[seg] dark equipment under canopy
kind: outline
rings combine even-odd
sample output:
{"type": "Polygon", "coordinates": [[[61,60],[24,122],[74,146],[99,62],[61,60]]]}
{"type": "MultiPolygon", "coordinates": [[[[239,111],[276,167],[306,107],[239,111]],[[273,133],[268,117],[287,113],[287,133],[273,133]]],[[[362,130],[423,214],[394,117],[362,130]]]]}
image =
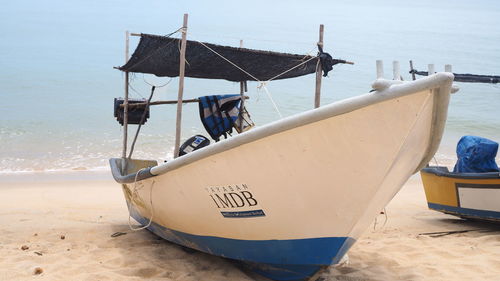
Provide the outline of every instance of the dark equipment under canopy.
{"type": "MultiPolygon", "coordinates": [[[[316,65],[320,59],[325,76],[332,66],[339,63],[349,63],[343,60],[334,59],[326,53],[322,53],[318,57],[239,48],[218,45],[187,40],[186,49],[186,61],[185,76],[196,78],[223,79],[236,82],[257,80],[262,81],[290,78],[306,75],[316,72],[316,65]],[[245,71],[247,74],[227,61],[227,59],[245,71]]],[[[129,61],[118,69],[127,72],[133,72],[153,74],[157,76],[179,77],[180,39],[147,34],[141,34],[140,42],[129,61]]]]}

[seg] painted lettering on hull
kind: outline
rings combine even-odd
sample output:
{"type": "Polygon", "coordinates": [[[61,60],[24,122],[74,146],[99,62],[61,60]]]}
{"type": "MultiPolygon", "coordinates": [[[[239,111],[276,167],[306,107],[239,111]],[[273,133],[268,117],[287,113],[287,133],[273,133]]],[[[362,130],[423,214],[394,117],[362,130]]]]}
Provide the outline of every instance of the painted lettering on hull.
{"type": "Polygon", "coordinates": [[[212,186],[206,188],[207,193],[213,202],[214,207],[216,207],[225,218],[237,218],[260,217],[266,215],[260,206],[258,201],[254,194],[250,189],[247,184],[236,184],[234,185],[212,186]]]}

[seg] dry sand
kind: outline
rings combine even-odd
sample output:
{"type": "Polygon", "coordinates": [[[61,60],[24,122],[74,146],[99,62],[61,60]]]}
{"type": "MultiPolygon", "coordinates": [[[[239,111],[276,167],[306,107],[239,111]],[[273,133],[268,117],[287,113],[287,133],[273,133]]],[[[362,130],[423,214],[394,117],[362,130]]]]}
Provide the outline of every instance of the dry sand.
{"type": "MultiPolygon", "coordinates": [[[[85,180],[70,180],[21,180],[0,182],[0,280],[214,280],[221,281],[268,280],[240,270],[236,265],[229,261],[194,251],[190,251],[162,240],[145,230],[134,232],[129,230],[125,203],[120,187],[111,180],[85,180]],[[124,232],[128,234],[117,237],[110,237],[114,232],[124,232]]],[[[386,208],[386,215],[381,214],[349,252],[349,261],[341,266],[332,267],[320,276],[324,281],[341,280],[500,280],[500,227],[491,224],[466,221],[428,210],[419,176],[414,176],[386,208]],[[483,230],[437,237],[431,237],[420,233],[467,229],[479,229],[483,230]]]]}

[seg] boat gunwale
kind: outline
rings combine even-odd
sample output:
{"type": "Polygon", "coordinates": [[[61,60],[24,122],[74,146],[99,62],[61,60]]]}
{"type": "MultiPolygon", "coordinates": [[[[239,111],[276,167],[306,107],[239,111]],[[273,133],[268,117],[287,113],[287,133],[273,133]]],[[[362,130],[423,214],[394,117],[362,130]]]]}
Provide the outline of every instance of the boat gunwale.
{"type": "MultiPolygon", "coordinates": [[[[159,165],[143,169],[137,174],[122,175],[121,170],[119,165],[121,158],[116,158],[110,159],[113,175],[116,181],[120,183],[131,183],[137,180],[142,180],[163,174],[190,164],[197,161],[239,146],[295,128],[336,116],[348,113],[361,108],[393,99],[413,94],[428,89],[438,89],[432,94],[446,97],[448,99],[454,77],[452,73],[441,72],[418,80],[406,82],[386,80],[380,79],[375,81],[386,81],[391,85],[384,89],[375,91],[339,101],[319,108],[310,110],[278,120],[209,146],[205,147],[183,156],[159,165]]],[[[434,154],[438,147],[442,136],[441,130],[444,126],[443,119],[446,119],[447,111],[443,110],[440,116],[433,116],[433,122],[441,125],[432,127],[430,134],[431,138],[428,149],[419,166],[415,172],[419,171],[430,159],[434,154]]]]}
{"type": "Polygon", "coordinates": [[[421,172],[443,177],[463,179],[500,179],[500,173],[498,172],[473,173],[454,173],[449,171],[447,167],[443,166],[430,166],[430,167],[423,168],[421,172]]]}

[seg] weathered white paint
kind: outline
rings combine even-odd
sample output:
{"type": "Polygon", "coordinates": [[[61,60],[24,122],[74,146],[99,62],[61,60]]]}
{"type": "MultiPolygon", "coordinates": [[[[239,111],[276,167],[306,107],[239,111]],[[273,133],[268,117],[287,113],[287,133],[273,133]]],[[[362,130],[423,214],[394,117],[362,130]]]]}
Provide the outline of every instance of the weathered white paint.
{"type": "Polygon", "coordinates": [[[175,133],[174,154],[174,158],[178,157],[179,151],[181,134],[182,112],[182,105],[184,85],[185,61],[187,29],[188,19],[188,14],[184,14],[183,20],[182,35],[180,50],[179,57],[179,82],[177,103],[176,118],[176,129],[175,133]]]}
{"type": "MultiPolygon", "coordinates": [[[[440,73],[435,75],[414,81],[395,84],[385,89],[325,106],[260,127],[201,149],[151,169],[151,173],[157,176],[141,181],[134,202],[143,202],[136,205],[142,216],[149,218],[153,209],[155,222],[166,227],[191,234],[250,240],[293,239],[336,236],[358,238],[411,175],[425,165],[436,151],[443,132],[453,74],[440,73]],[[266,216],[250,218],[224,218],[206,188],[241,185],[246,184],[266,216]],[[154,208],[149,204],[151,195],[154,208]],[[155,186],[150,196],[150,186],[155,186]]],[[[251,210],[246,208],[223,208],[224,211],[251,210]]],[[[126,187],[133,190],[135,185],[131,184],[126,187]]]]}

